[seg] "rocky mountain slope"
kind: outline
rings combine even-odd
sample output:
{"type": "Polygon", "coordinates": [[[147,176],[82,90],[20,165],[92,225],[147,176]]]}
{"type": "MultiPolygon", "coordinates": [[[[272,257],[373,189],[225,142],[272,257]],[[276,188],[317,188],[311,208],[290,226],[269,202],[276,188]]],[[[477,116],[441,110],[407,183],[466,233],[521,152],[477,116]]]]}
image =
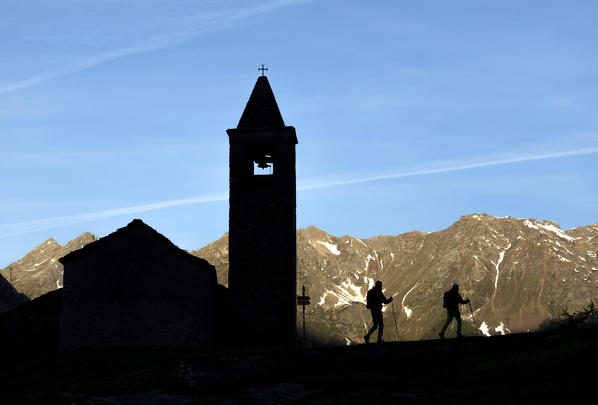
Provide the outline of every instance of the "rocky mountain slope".
{"type": "Polygon", "coordinates": [[[72,251],[79,249],[89,243],[98,239],[94,234],[85,233],[70,241],[64,246],[50,238],[35,248],[21,259],[0,270],[0,275],[5,279],[0,281],[6,281],[24,298],[16,301],[8,297],[9,293],[0,291],[0,309],[7,310],[27,299],[34,299],[48,292],[62,287],[63,265],[57,260],[72,251]]]}
{"type": "MultiPolygon", "coordinates": [[[[454,282],[461,284],[461,294],[472,299],[473,319],[469,306],[461,308],[468,333],[473,334],[474,319],[478,334],[493,335],[535,329],[545,318],[558,315],[563,307],[576,310],[598,296],[598,223],[565,232],[554,222],[475,214],[465,216],[445,230],[432,233],[412,232],[395,236],[380,236],[363,240],[349,236],[335,237],[313,226],[297,231],[298,289],[304,284],[313,304],[307,307],[307,327],[312,337],[332,343],[348,343],[360,342],[370,323],[370,315],[364,304],[366,292],[378,278],[383,282],[385,294],[394,296],[393,305],[385,307],[385,339],[395,340],[394,309],[401,340],[435,337],[445,315],[442,306],[442,294],[454,282]]],[[[209,261],[216,266],[219,282],[227,283],[227,234],[222,238],[193,253],[209,261]]]]}
{"type": "MultiPolygon", "coordinates": [[[[493,335],[536,329],[540,322],[549,317],[558,315],[564,307],[574,311],[598,296],[598,223],[565,231],[554,222],[475,214],[462,217],[447,229],[432,233],[411,232],[395,236],[379,236],[364,240],[346,235],[339,238],[313,226],[297,230],[297,289],[304,284],[313,304],[307,307],[307,331],[312,339],[335,344],[346,344],[360,342],[370,323],[370,315],[364,304],[367,291],[378,278],[383,282],[385,294],[394,297],[393,305],[385,307],[385,340],[396,340],[395,316],[401,340],[413,340],[436,336],[445,315],[442,306],[442,294],[454,282],[460,283],[462,296],[472,299],[473,319],[469,307],[461,307],[467,334],[478,334],[493,335]]],[[[26,297],[30,299],[62,286],[62,266],[56,259],[97,239],[94,235],[86,233],[64,246],[50,239],[34,249],[23,258],[0,271],[1,275],[14,286],[11,297],[13,304],[26,297]]],[[[219,282],[226,285],[228,276],[228,234],[193,253],[215,265],[219,282]]],[[[1,301],[11,285],[0,283],[0,312],[8,308],[1,301]]]]}

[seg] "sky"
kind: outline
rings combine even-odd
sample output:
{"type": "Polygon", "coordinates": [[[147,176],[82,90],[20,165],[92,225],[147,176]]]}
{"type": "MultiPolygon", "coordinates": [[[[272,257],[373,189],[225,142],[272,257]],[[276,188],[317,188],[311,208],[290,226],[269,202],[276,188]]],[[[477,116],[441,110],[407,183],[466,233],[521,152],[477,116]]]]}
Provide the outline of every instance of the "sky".
{"type": "Polygon", "coordinates": [[[334,235],[366,238],[378,235],[394,235],[415,230],[431,232],[446,228],[464,215],[475,213],[556,221],[564,230],[598,222],[598,23],[597,1],[439,1],[257,0],[250,1],[104,0],[0,1],[0,268],[7,266],[50,237],[63,244],[88,231],[102,238],[138,217],[183,249],[195,250],[221,237],[228,229],[228,128],[236,127],[263,63],[286,125],[297,128],[297,227],[314,225],[334,235]]]}

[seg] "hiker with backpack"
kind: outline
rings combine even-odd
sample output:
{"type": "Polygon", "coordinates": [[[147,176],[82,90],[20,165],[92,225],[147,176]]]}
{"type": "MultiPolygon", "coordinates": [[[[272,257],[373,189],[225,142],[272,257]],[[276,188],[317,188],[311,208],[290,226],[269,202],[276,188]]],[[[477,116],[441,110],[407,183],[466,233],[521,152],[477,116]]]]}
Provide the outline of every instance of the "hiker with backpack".
{"type": "Polygon", "coordinates": [[[462,323],[460,312],[458,306],[460,304],[468,304],[470,301],[470,299],[463,300],[459,292],[459,285],[455,283],[449,291],[445,292],[443,299],[443,306],[447,311],[447,318],[439,334],[440,338],[444,339],[444,334],[446,330],[454,317],[457,323],[457,337],[459,338],[463,337],[461,333],[462,323]]]}
{"type": "Polygon", "coordinates": [[[383,304],[389,304],[393,299],[392,297],[386,298],[382,291],[382,282],[378,280],[375,284],[374,287],[367,292],[366,301],[367,302],[366,306],[371,312],[373,325],[364,337],[365,344],[369,343],[370,337],[377,328],[378,330],[378,335],[377,342],[382,343],[383,330],[384,326],[383,322],[382,307],[383,304]]]}

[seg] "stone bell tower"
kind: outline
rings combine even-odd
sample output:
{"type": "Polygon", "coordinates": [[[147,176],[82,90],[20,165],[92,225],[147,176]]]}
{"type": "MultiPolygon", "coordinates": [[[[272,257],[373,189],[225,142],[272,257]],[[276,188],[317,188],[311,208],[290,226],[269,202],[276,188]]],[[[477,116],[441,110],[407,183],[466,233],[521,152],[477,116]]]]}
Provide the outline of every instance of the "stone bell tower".
{"type": "Polygon", "coordinates": [[[228,129],[230,149],[229,238],[229,286],[231,297],[243,328],[238,339],[250,344],[265,345],[281,345],[294,343],[296,323],[296,212],[295,147],[297,140],[294,127],[285,125],[268,80],[263,74],[258,79],[236,129],[228,129]]]}

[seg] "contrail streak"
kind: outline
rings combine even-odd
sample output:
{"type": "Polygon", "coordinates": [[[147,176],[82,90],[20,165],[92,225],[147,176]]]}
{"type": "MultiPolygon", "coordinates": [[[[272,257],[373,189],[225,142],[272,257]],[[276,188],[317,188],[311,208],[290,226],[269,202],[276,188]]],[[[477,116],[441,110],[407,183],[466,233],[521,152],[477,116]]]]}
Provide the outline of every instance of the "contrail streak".
{"type": "Polygon", "coordinates": [[[0,95],[31,87],[44,82],[79,72],[107,62],[131,55],[167,48],[191,39],[203,33],[219,30],[236,23],[248,22],[250,18],[273,12],[279,9],[308,2],[312,0],[279,0],[239,10],[233,13],[217,15],[207,18],[200,15],[192,16],[186,20],[188,27],[171,33],[166,33],[145,43],[128,46],[110,50],[76,61],[58,68],[39,73],[26,79],[0,86],[0,95]],[[195,25],[200,23],[203,25],[195,25]]]}
{"type": "MultiPolygon", "coordinates": [[[[98,220],[123,215],[132,214],[178,206],[202,203],[224,201],[228,199],[228,195],[220,194],[166,201],[148,204],[95,212],[12,223],[0,225],[0,239],[18,235],[70,225],[98,220]]],[[[432,169],[408,171],[351,179],[302,185],[296,189],[302,191],[335,187],[376,181],[445,173],[478,168],[511,164],[516,163],[593,154],[598,153],[598,147],[567,151],[516,157],[472,163],[468,163],[447,167],[432,169]]]]}
{"type": "Polygon", "coordinates": [[[90,57],[78,61],[69,65],[64,66],[60,68],[41,73],[24,80],[6,85],[0,88],[0,95],[26,88],[31,87],[44,82],[71,74],[76,73],[103,63],[118,59],[124,56],[147,51],[156,50],[166,46],[168,43],[156,42],[156,43],[137,46],[125,47],[109,51],[90,57]]]}
{"type": "Polygon", "coordinates": [[[127,207],[101,211],[65,216],[52,217],[44,219],[27,221],[0,225],[0,239],[27,233],[56,228],[73,224],[84,223],[117,216],[144,212],[178,206],[210,202],[224,201],[228,199],[228,195],[211,195],[207,196],[190,198],[166,201],[148,204],[127,207]]]}
{"type": "Polygon", "coordinates": [[[586,155],[598,153],[598,147],[568,151],[516,157],[497,160],[492,160],[481,162],[462,164],[454,166],[423,170],[409,171],[380,175],[327,182],[303,185],[297,187],[297,190],[307,190],[327,188],[339,186],[356,184],[382,180],[419,176],[458,171],[486,167],[503,165],[522,162],[551,159],[573,156],[586,155]]]}

